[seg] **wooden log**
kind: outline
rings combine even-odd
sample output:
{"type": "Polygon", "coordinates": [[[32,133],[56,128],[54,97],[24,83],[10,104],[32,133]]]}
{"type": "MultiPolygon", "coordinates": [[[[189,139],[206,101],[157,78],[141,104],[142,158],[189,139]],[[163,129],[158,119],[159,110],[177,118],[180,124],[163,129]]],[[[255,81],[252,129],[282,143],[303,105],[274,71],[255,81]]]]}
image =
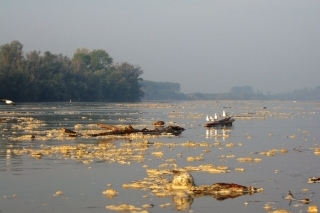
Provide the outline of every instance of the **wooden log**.
{"type": "MultiPolygon", "coordinates": [[[[182,133],[185,129],[181,127],[177,126],[169,126],[162,128],[157,128],[150,130],[146,128],[140,129],[136,129],[134,128],[130,125],[122,127],[122,128],[110,125],[100,124],[99,125],[100,127],[108,129],[109,131],[98,133],[91,134],[87,134],[88,136],[93,137],[111,135],[127,135],[132,133],[136,133],[140,132],[144,134],[153,134],[157,135],[163,133],[170,133],[174,135],[178,135],[182,133]]],[[[78,136],[78,133],[74,131],[64,128],[61,129],[66,133],[69,134],[69,137],[74,137],[78,136]]]]}
{"type": "Polygon", "coordinates": [[[210,195],[217,199],[218,200],[222,200],[230,198],[234,198],[245,194],[252,194],[263,191],[263,189],[261,188],[255,188],[251,186],[245,186],[233,183],[221,183],[221,182],[210,185],[195,185],[194,183],[194,179],[191,174],[187,172],[183,172],[175,170],[171,170],[174,175],[174,176],[172,180],[172,189],[180,189],[184,188],[188,189],[188,191],[193,193],[195,197],[202,196],[210,195]]]}

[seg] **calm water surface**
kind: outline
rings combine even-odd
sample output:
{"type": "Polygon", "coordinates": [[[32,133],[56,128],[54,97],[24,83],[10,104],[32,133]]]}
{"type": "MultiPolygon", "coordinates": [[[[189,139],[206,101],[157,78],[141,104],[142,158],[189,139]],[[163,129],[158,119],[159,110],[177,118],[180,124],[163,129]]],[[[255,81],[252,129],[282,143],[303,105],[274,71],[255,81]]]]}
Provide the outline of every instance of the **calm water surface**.
{"type": "Polygon", "coordinates": [[[176,164],[180,167],[192,165],[212,164],[216,166],[226,166],[231,169],[229,173],[215,174],[204,172],[191,172],[197,185],[221,182],[232,183],[263,188],[263,192],[220,201],[211,196],[189,199],[189,208],[182,210],[188,212],[269,212],[263,208],[267,202],[275,209],[285,209],[291,212],[307,212],[308,205],[316,205],[320,208],[320,184],[308,184],[308,177],[320,176],[320,156],[314,153],[314,148],[320,148],[320,102],[250,101],[190,101],[188,102],[145,102],[133,104],[89,103],[20,103],[15,107],[0,105],[0,119],[7,119],[0,122],[0,196],[0,212],[109,212],[106,205],[119,205],[125,203],[140,207],[145,204],[153,204],[154,208],[144,209],[150,212],[178,212],[173,197],[157,197],[152,192],[135,189],[124,189],[121,185],[147,177],[145,165],[151,168],[157,168],[168,159],[176,158],[176,164]],[[75,131],[75,126],[80,124],[84,127],[91,124],[103,123],[115,125],[132,125],[136,128],[153,128],[152,123],[157,120],[162,120],[169,124],[179,125],[187,129],[178,137],[151,137],[146,139],[150,142],[183,143],[188,141],[211,143],[210,152],[204,152],[205,148],[188,148],[180,146],[170,149],[166,147],[158,148],[150,146],[146,153],[144,162],[131,161],[130,165],[96,160],[87,165],[78,160],[61,158],[55,155],[45,156],[38,160],[26,154],[18,155],[13,151],[28,148],[39,149],[44,146],[113,143],[117,146],[131,141],[121,138],[78,138],[63,140],[56,138],[45,140],[18,140],[21,135],[46,135],[42,132],[67,128],[75,131]],[[208,129],[204,127],[206,115],[222,114],[223,110],[236,118],[233,126],[226,128],[208,129]],[[290,190],[296,198],[308,198],[312,200],[311,204],[302,204],[298,202],[290,202],[284,198],[290,190]],[[42,124],[27,129],[19,122],[19,118],[34,118],[42,124]],[[108,198],[101,193],[108,188],[107,184],[120,193],[113,198],[108,198]],[[273,156],[266,156],[258,153],[273,149],[288,149],[287,153],[278,152],[273,156]],[[261,162],[240,162],[236,159],[245,157],[261,158],[261,162]],[[187,156],[204,156],[204,161],[187,162],[187,156]],[[163,150],[165,156],[158,158],[150,153],[163,150]],[[58,189],[64,192],[62,196],[53,196],[58,189]],[[246,172],[235,172],[234,168],[244,168],[246,172]],[[233,147],[225,147],[231,143],[236,145],[233,147]],[[218,141],[222,146],[213,146],[218,141]],[[159,207],[163,204],[169,204],[164,207],[159,207]],[[248,119],[243,116],[253,116],[248,119]]]}

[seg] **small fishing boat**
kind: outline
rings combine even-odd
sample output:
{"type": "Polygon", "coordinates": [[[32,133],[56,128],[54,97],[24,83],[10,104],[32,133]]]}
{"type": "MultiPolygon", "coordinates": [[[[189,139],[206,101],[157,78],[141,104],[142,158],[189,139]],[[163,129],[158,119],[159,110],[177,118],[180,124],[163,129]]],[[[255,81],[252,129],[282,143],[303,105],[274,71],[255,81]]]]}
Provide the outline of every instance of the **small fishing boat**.
{"type": "Polygon", "coordinates": [[[207,127],[222,126],[232,126],[232,123],[236,120],[231,117],[227,117],[225,118],[224,118],[220,120],[208,122],[203,126],[207,127]]]}

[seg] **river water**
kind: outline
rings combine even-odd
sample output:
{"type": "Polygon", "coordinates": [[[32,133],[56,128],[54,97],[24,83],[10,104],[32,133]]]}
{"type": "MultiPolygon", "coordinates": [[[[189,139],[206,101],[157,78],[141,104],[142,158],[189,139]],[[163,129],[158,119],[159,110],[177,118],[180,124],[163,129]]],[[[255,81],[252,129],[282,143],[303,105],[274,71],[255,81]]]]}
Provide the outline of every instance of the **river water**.
{"type": "Polygon", "coordinates": [[[141,209],[137,211],[158,212],[271,212],[277,209],[285,209],[291,212],[306,212],[310,204],[320,206],[320,183],[308,183],[308,177],[320,177],[320,156],[316,150],[320,150],[320,102],[278,101],[196,101],[174,102],[163,102],[114,103],[19,103],[14,107],[0,104],[0,212],[111,212],[106,206],[129,204],[141,209]],[[190,172],[194,179],[196,185],[208,185],[220,182],[232,183],[259,188],[264,188],[262,192],[222,200],[218,200],[213,196],[199,196],[183,199],[183,206],[172,196],[158,196],[150,189],[125,188],[124,185],[147,177],[146,169],[182,168],[188,166],[198,166],[207,164],[227,167],[228,171],[220,174],[201,171],[190,172]],[[104,146],[119,149],[124,147],[134,149],[133,144],[148,141],[148,147],[138,153],[140,160],[125,158],[121,161],[114,158],[108,160],[100,158],[85,159],[68,156],[53,152],[36,157],[32,154],[42,150],[65,145],[74,146],[89,146],[93,149],[104,146]],[[158,120],[166,121],[166,125],[178,125],[186,129],[178,136],[171,135],[126,137],[112,136],[95,137],[85,136],[88,131],[98,131],[97,123],[113,125],[130,125],[138,129],[146,128],[153,129],[152,123],[158,120]],[[205,117],[216,113],[221,115],[223,110],[236,119],[232,127],[218,128],[204,128],[205,117]],[[284,199],[290,190],[296,199],[308,198],[312,201],[308,204],[284,199]],[[66,128],[82,134],[78,137],[68,137],[62,133],[61,128],[66,128]],[[107,189],[113,189],[119,193],[115,196],[106,196],[102,193],[107,189]],[[255,160],[243,162],[238,158],[250,158],[255,160]],[[188,142],[194,142],[196,146],[183,146],[188,142]],[[151,208],[143,208],[144,204],[150,204],[151,208]],[[196,156],[198,160],[189,159],[196,156]]]}

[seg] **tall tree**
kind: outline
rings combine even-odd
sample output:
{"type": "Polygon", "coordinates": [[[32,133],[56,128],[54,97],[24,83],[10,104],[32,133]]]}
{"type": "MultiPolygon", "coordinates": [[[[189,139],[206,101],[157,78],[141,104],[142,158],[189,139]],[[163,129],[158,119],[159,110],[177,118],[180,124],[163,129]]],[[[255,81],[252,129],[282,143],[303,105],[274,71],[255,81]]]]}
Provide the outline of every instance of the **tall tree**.
{"type": "Polygon", "coordinates": [[[140,66],[135,66],[125,62],[126,63],[115,64],[113,67],[114,71],[111,74],[109,78],[111,84],[114,90],[113,91],[113,98],[117,101],[140,101],[140,99],[143,95],[144,94],[141,88],[141,84],[139,83],[144,80],[139,76],[143,74],[143,71],[140,66]]]}
{"type": "Polygon", "coordinates": [[[23,45],[18,41],[13,41],[9,44],[6,44],[1,46],[0,49],[0,62],[2,66],[7,67],[8,67],[9,71],[12,72],[19,69],[20,70],[22,69],[24,57],[23,58],[23,53],[22,48],[23,50],[23,45]]]}
{"type": "Polygon", "coordinates": [[[26,61],[25,70],[29,77],[29,80],[32,81],[36,79],[37,77],[37,72],[41,62],[41,58],[42,58],[40,55],[41,52],[39,51],[31,51],[30,53],[26,53],[26,61]]]}
{"type": "Polygon", "coordinates": [[[90,70],[94,71],[103,69],[104,68],[108,68],[112,65],[113,61],[113,60],[108,54],[105,50],[98,49],[100,50],[94,50],[90,52],[90,60],[91,58],[90,65],[90,70]]]}
{"type": "Polygon", "coordinates": [[[77,73],[83,73],[87,68],[90,63],[91,58],[90,60],[89,50],[85,48],[78,48],[74,54],[72,61],[74,68],[74,72],[77,73]]]}

